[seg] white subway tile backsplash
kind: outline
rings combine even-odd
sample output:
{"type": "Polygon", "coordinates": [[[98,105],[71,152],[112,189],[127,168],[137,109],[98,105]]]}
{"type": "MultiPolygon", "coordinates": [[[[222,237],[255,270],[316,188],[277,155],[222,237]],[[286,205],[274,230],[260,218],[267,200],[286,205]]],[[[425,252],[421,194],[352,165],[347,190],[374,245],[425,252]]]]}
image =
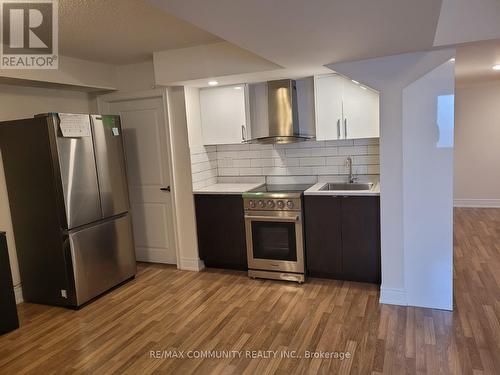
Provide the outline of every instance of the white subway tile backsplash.
{"type": "Polygon", "coordinates": [[[288,157],[304,157],[311,156],[312,151],[310,150],[312,149],[300,149],[302,148],[295,149],[291,149],[291,148],[285,150],[285,155],[288,157]]]}
{"type": "Polygon", "coordinates": [[[378,165],[379,163],[379,156],[369,155],[367,156],[354,156],[353,159],[353,164],[356,165],[378,165]]]}
{"type": "Polygon", "coordinates": [[[239,168],[239,175],[242,176],[258,176],[263,174],[262,172],[262,168],[239,168]]]}
{"type": "Polygon", "coordinates": [[[216,169],[217,167],[217,161],[213,160],[211,161],[209,161],[200,163],[196,163],[192,164],[192,173],[197,173],[202,172],[206,170],[216,169]]]}
{"type": "Polygon", "coordinates": [[[221,176],[230,176],[239,175],[239,168],[218,168],[218,175],[221,176]]]}
{"type": "Polygon", "coordinates": [[[326,165],[332,165],[341,166],[345,166],[346,164],[347,158],[344,156],[337,156],[333,157],[327,157],[326,160],[326,165]]]}
{"type": "Polygon", "coordinates": [[[378,165],[368,165],[367,168],[367,172],[368,174],[379,175],[380,173],[380,166],[378,165]]]}
{"type": "Polygon", "coordinates": [[[233,159],[225,158],[223,159],[218,159],[217,162],[217,167],[220,168],[226,168],[233,167],[234,160],[233,159]]]}
{"type": "Polygon", "coordinates": [[[249,144],[228,144],[226,145],[217,145],[216,148],[217,152],[222,151],[220,152],[229,151],[242,151],[251,149],[249,144]]]}
{"type": "Polygon", "coordinates": [[[302,142],[296,143],[293,145],[298,145],[299,148],[320,148],[325,147],[325,145],[324,141],[304,141],[302,142]]]}
{"type": "Polygon", "coordinates": [[[339,173],[339,167],[337,166],[322,166],[320,167],[314,167],[313,170],[313,174],[316,175],[334,175],[339,173]]]}
{"type": "Polygon", "coordinates": [[[264,167],[262,170],[263,174],[266,175],[286,175],[287,173],[287,168],[283,167],[264,167]]]}
{"type": "Polygon", "coordinates": [[[325,148],[327,147],[320,148],[316,148],[311,150],[311,156],[334,156],[338,155],[338,148],[333,146],[331,147],[325,148]]]}
{"type": "Polygon", "coordinates": [[[324,141],[324,142],[325,147],[338,146],[336,147],[346,146],[350,146],[354,145],[354,141],[352,140],[330,140],[328,141],[324,141]]]}
{"type": "Polygon", "coordinates": [[[287,174],[290,175],[313,175],[313,168],[311,167],[287,167],[287,174]]]}
{"type": "Polygon", "coordinates": [[[251,167],[265,167],[274,166],[274,160],[272,159],[251,159],[251,167]]]}
{"type": "Polygon", "coordinates": [[[351,156],[354,155],[362,155],[367,153],[367,149],[366,146],[349,146],[347,147],[339,147],[338,150],[338,154],[341,155],[351,156]]]}
{"type": "Polygon", "coordinates": [[[251,159],[233,159],[232,162],[233,162],[231,166],[240,168],[242,167],[246,168],[251,167],[251,159]]]}
{"type": "Polygon", "coordinates": [[[379,138],[366,138],[364,139],[355,139],[354,141],[354,145],[378,145],[379,143],[379,138]]]}
{"type": "Polygon", "coordinates": [[[251,150],[253,151],[238,151],[237,154],[237,158],[245,159],[246,158],[250,159],[259,158],[261,157],[261,155],[260,151],[256,150],[251,150]]]}
{"type": "Polygon", "coordinates": [[[300,158],[288,158],[282,157],[284,158],[275,158],[274,161],[274,166],[279,166],[277,167],[286,166],[299,166],[300,162],[300,158]]]}
{"type": "Polygon", "coordinates": [[[236,181],[247,178],[267,178],[269,184],[280,179],[316,181],[320,176],[324,182],[326,177],[334,181],[345,181],[348,170],[346,160],[348,155],[353,157],[353,173],[358,175],[362,178],[377,176],[379,172],[379,150],[378,139],[358,139],[356,140],[309,141],[288,144],[273,145],[269,144],[242,144],[207,146],[196,146],[191,148],[191,155],[193,179],[193,188],[202,187],[216,182],[217,178],[224,179],[232,178],[236,181]]]}
{"type": "Polygon", "coordinates": [[[325,158],[323,157],[303,157],[305,158],[300,158],[300,160],[299,164],[301,167],[310,166],[320,166],[325,165],[325,158]]]}
{"type": "Polygon", "coordinates": [[[273,145],[271,144],[250,144],[249,147],[250,150],[271,150],[273,149],[273,145]]]}
{"type": "Polygon", "coordinates": [[[217,158],[220,159],[227,158],[234,159],[239,158],[239,152],[237,151],[217,151],[217,158]]]}
{"type": "Polygon", "coordinates": [[[375,146],[367,146],[367,154],[370,155],[379,155],[379,146],[377,145],[375,146]]]}
{"type": "MultiPolygon", "coordinates": [[[[218,172],[218,165],[221,161],[217,160],[216,146],[194,146],[190,148],[191,158],[192,184],[194,190],[208,186],[217,182],[218,172]]],[[[232,161],[229,158],[228,163],[232,161]]]]}
{"type": "Polygon", "coordinates": [[[261,150],[260,153],[260,157],[263,158],[269,158],[284,157],[285,155],[285,151],[280,149],[281,150],[275,149],[270,149],[266,150],[261,150]]]}

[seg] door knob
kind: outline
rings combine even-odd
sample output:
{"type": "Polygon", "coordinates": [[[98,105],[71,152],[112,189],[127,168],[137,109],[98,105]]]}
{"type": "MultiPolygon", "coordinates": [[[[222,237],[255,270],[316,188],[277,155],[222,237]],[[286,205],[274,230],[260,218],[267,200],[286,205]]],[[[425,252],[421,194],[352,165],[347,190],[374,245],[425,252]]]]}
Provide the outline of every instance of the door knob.
{"type": "Polygon", "coordinates": [[[170,192],[171,190],[170,186],[166,186],[168,187],[164,187],[160,188],[161,191],[165,191],[170,192]]]}

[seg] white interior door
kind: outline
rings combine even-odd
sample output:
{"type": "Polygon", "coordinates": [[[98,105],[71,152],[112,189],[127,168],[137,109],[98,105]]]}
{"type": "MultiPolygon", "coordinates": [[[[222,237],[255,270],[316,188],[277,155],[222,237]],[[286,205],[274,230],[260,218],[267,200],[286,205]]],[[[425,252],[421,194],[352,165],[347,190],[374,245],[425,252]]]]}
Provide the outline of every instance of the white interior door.
{"type": "Polygon", "coordinates": [[[169,155],[165,117],[165,108],[162,98],[135,99],[112,102],[108,103],[107,112],[114,114],[119,114],[121,118],[127,168],[136,253],[137,261],[176,264],[176,255],[173,238],[172,211],[170,191],[169,155]]]}

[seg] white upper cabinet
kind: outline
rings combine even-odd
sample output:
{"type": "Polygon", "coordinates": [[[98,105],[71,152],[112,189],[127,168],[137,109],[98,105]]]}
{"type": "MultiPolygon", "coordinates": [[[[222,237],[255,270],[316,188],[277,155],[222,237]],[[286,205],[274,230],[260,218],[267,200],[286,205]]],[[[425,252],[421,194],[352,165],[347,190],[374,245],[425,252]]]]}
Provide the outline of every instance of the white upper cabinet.
{"type": "Polygon", "coordinates": [[[246,84],[200,89],[200,106],[202,130],[203,141],[204,145],[229,144],[242,143],[249,135],[247,133],[246,96],[246,84]]]}
{"type": "Polygon", "coordinates": [[[374,138],[379,137],[379,95],[378,93],[359,84],[357,84],[347,79],[344,79],[343,102],[343,134],[345,139],[370,138],[374,138]]]}
{"type": "Polygon", "coordinates": [[[341,131],[341,124],[343,120],[342,107],[343,85],[344,79],[338,75],[328,75],[324,76],[319,76],[315,77],[315,102],[316,124],[316,140],[330,140],[343,138],[341,131]]]}
{"type": "Polygon", "coordinates": [[[316,135],[317,140],[353,139],[362,138],[372,138],[379,137],[379,94],[372,90],[343,77],[339,75],[333,74],[332,75],[320,76],[315,77],[316,135]]]}

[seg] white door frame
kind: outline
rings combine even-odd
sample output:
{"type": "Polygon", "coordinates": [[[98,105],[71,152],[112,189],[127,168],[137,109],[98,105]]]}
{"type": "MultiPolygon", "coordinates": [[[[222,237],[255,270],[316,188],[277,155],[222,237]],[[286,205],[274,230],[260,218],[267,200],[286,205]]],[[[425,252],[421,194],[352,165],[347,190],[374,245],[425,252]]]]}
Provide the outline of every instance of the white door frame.
{"type": "Polygon", "coordinates": [[[110,104],[123,101],[157,98],[161,98],[164,108],[164,122],[165,126],[166,142],[168,146],[167,159],[169,170],[168,172],[171,186],[172,186],[170,194],[172,212],[171,213],[171,224],[168,228],[170,232],[167,236],[171,246],[175,247],[177,269],[178,267],[179,269],[181,256],[178,244],[178,224],[176,218],[175,180],[173,175],[172,150],[170,131],[170,125],[168,115],[168,111],[167,88],[158,88],[149,90],[122,93],[118,92],[102,95],[97,97],[98,112],[101,114],[110,114],[110,104]]]}

